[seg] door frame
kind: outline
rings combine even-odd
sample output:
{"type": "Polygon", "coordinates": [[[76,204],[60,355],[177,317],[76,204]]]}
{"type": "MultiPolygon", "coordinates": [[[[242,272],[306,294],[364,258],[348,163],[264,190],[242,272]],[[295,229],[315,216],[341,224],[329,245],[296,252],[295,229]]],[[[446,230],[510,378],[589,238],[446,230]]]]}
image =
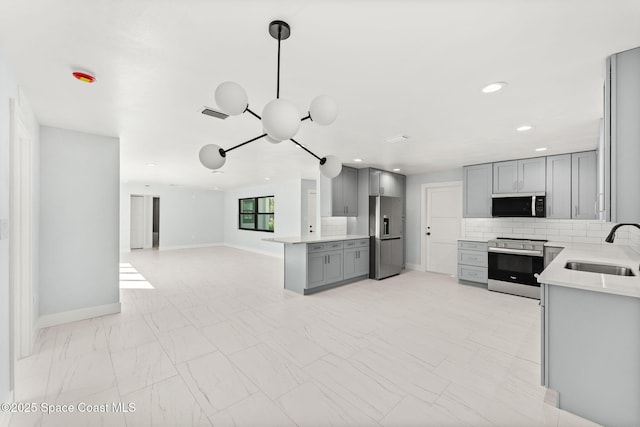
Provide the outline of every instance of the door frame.
{"type": "MultiPolygon", "coordinates": [[[[463,186],[463,180],[458,181],[451,181],[432,183],[426,183],[421,185],[421,207],[420,211],[421,215],[420,220],[420,229],[421,237],[420,242],[421,258],[420,271],[426,272],[427,265],[426,236],[426,213],[427,191],[432,188],[451,187],[456,187],[460,189],[462,196],[463,186]]],[[[461,235],[465,235],[465,224],[463,220],[461,223],[461,235]]],[[[462,218],[462,211],[461,216],[462,218]]]]}
{"type": "Polygon", "coordinates": [[[13,388],[15,377],[14,363],[18,359],[31,356],[35,335],[33,316],[34,294],[33,290],[34,252],[33,238],[34,234],[34,161],[33,157],[34,147],[33,135],[30,133],[24,113],[19,102],[13,97],[10,101],[10,204],[10,260],[9,267],[10,291],[11,379],[13,388]]]}
{"type": "Polygon", "coordinates": [[[318,223],[317,214],[319,210],[318,207],[317,192],[317,188],[311,188],[307,190],[307,205],[306,209],[307,213],[307,224],[304,224],[303,235],[310,235],[308,227],[310,220],[311,216],[309,210],[309,206],[314,203],[314,213],[313,220],[315,227],[313,230],[314,235],[318,235],[318,223]]]}

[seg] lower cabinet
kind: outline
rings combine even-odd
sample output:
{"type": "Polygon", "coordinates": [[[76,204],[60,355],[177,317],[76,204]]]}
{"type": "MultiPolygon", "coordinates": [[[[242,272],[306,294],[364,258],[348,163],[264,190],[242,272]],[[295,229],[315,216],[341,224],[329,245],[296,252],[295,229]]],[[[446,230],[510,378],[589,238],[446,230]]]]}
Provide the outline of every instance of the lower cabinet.
{"type": "Polygon", "coordinates": [[[458,241],[458,280],[461,280],[487,284],[488,280],[488,260],[487,243],[483,242],[469,241],[458,241]]]}
{"type": "Polygon", "coordinates": [[[285,244],[285,288],[303,294],[311,293],[369,277],[369,238],[340,241],[300,244],[285,244]]]}

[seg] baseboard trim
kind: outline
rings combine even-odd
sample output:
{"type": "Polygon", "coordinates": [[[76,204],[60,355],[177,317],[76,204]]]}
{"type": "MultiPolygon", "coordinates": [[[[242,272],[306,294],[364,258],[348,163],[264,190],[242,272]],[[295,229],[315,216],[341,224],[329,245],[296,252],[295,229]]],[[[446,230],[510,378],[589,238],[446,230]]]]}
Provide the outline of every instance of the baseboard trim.
{"type": "Polygon", "coordinates": [[[121,305],[118,301],[118,303],[107,304],[62,312],[41,316],[38,321],[37,328],[38,329],[59,325],[71,322],[83,320],[113,314],[121,313],[121,305]]]}
{"type": "Polygon", "coordinates": [[[201,244],[183,245],[165,246],[161,246],[157,249],[160,251],[190,249],[213,247],[223,246],[225,244],[221,243],[203,243],[201,244]]]}
{"type": "MultiPolygon", "coordinates": [[[[255,253],[281,259],[284,259],[284,253],[278,254],[271,252],[259,250],[254,248],[237,245],[229,244],[225,243],[224,246],[231,248],[255,253]]],[[[274,243],[279,245],[283,248],[283,245],[279,243],[274,243]]]]}
{"type": "Polygon", "coordinates": [[[405,263],[405,269],[410,270],[419,271],[423,271],[422,268],[423,267],[419,264],[405,263]]]}
{"type": "MultiPolygon", "coordinates": [[[[0,427],[8,427],[11,419],[11,414],[13,414],[9,411],[0,411],[0,427]]],[[[14,402],[14,394],[11,390],[8,394],[8,398],[2,403],[9,403],[9,404],[14,402]]]]}

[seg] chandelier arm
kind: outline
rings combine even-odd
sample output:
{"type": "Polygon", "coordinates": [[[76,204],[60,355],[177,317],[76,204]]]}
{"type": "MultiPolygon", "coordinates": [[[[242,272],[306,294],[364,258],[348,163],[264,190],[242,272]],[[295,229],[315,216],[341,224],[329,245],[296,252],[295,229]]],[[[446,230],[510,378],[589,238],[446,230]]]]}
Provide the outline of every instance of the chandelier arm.
{"type": "Polygon", "coordinates": [[[303,121],[311,119],[311,117],[309,113],[308,115],[302,118],[301,117],[301,121],[303,121]]]}
{"type": "Polygon", "coordinates": [[[323,164],[325,162],[322,162],[323,159],[319,157],[311,151],[298,142],[292,138],[290,138],[291,141],[298,146],[313,156],[323,164]]]}
{"type": "Polygon", "coordinates": [[[240,147],[255,141],[264,137],[268,134],[265,133],[261,135],[260,135],[242,143],[235,146],[231,148],[224,150],[225,153],[227,153],[240,147]]]}
{"type": "Polygon", "coordinates": [[[246,110],[244,111],[249,113],[258,119],[261,120],[261,116],[260,116],[254,112],[247,106],[246,110]]]}

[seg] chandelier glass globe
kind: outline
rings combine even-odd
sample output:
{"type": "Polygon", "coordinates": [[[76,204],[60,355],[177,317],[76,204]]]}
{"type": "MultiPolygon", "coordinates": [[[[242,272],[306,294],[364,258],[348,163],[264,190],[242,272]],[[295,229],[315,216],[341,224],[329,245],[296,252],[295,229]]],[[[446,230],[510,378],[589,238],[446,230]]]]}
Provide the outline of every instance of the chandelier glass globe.
{"type": "Polygon", "coordinates": [[[219,84],[215,91],[215,101],[219,108],[225,113],[231,116],[240,115],[248,108],[248,97],[244,89],[237,83],[229,81],[219,84]]]}

